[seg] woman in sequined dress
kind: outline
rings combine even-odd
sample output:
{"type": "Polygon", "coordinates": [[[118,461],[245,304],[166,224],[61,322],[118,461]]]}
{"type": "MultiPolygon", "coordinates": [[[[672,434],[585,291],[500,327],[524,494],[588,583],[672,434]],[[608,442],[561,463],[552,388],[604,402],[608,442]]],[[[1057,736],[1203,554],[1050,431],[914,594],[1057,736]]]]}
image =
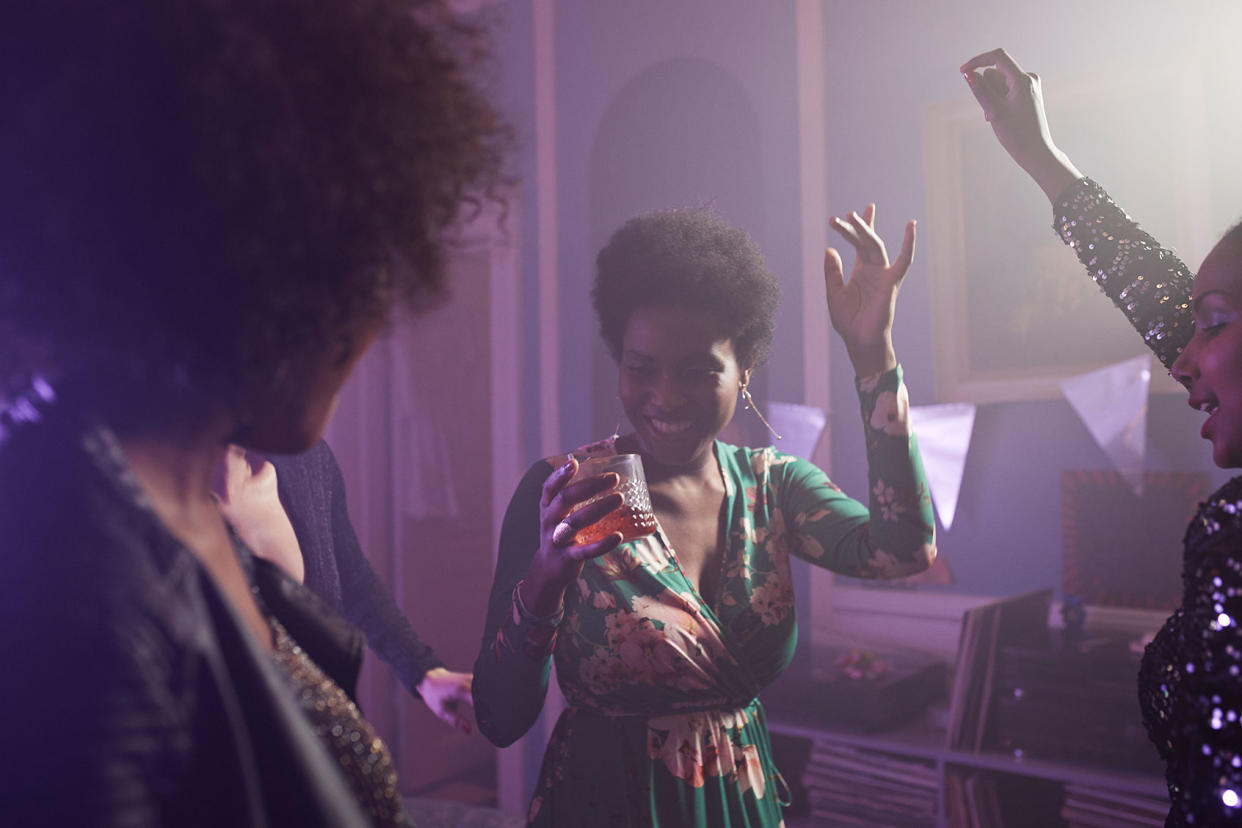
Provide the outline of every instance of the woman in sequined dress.
{"type": "Polygon", "coordinates": [[[0,14],[0,481],[0,700],[4,721],[0,768],[0,826],[355,826],[408,824],[390,755],[350,698],[362,655],[361,636],[279,568],[252,555],[229,531],[210,494],[229,442],[275,454],[304,451],[318,440],[346,376],[398,301],[418,309],[442,287],[442,237],[468,194],[495,192],[508,132],[467,71],[480,55],[481,31],[457,23],[437,0],[176,0],[43,0],[3,4],[0,14]]]}
{"type": "Polygon", "coordinates": [[[774,765],[759,693],[788,667],[796,641],[790,556],[855,577],[894,578],[924,570],[934,558],[934,521],[890,330],[897,291],[913,255],[914,225],[909,223],[901,251],[891,264],[874,227],[874,206],[833,225],[857,250],[857,264],[847,285],[835,250],[824,259],[829,316],[845,342],[856,374],[869,458],[870,505],[845,496],[815,465],[771,448],[749,449],[718,441],[771,341],[779,287],[751,239],[706,210],[672,210],[641,216],[624,225],[599,255],[594,299],[603,337],[619,367],[618,395],[634,430],[534,464],[517,487],[505,516],[483,643],[475,667],[474,694],[478,729],[496,744],[508,745],[528,730],[543,706],[551,662],[569,705],[551,738],[528,814],[531,826],[778,827],[788,791],[774,765]],[[617,492],[574,513],[572,508],[617,480],[604,475],[570,483],[580,458],[639,452],[659,527],[655,534],[619,545],[620,533],[576,544],[575,533],[619,506],[617,492]]]}
{"type": "MultiPolygon", "coordinates": [[[[1128,318],[1170,373],[1189,390],[1189,405],[1208,414],[1200,435],[1211,443],[1214,463],[1223,468],[1242,468],[1242,224],[1230,229],[1209,253],[1195,276],[1171,251],[1163,248],[1120,209],[1098,184],[1082,175],[1053,141],[1046,121],[1039,77],[1025,71],[1002,49],[970,59],[961,69],[1002,146],[1042,189],[1054,207],[1054,230],[1074,249],[1087,271],[1128,318]]],[[[1167,826],[1242,825],[1242,639],[1237,630],[1242,618],[1242,478],[1233,478],[1204,502],[1186,532],[1183,562],[1183,602],[1145,651],[1139,675],[1139,693],[1145,726],[1165,762],[1171,805],[1167,826]]]]}

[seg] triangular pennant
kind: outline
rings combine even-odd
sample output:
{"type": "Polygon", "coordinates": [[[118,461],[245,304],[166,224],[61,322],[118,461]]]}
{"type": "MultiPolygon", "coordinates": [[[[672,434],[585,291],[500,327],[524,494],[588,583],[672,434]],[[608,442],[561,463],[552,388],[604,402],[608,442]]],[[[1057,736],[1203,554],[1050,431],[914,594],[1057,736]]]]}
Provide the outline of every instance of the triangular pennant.
{"type": "Polygon", "coordinates": [[[1061,386],[1066,398],[1115,467],[1137,495],[1142,495],[1146,447],[1146,430],[1150,377],[1150,357],[1145,355],[1062,381],[1061,386]]]}
{"type": "Polygon", "coordinates": [[[976,405],[963,403],[912,407],[909,410],[912,430],[917,437],[924,468],[934,505],[945,529],[949,529],[954,519],[976,412],[976,405]]]}

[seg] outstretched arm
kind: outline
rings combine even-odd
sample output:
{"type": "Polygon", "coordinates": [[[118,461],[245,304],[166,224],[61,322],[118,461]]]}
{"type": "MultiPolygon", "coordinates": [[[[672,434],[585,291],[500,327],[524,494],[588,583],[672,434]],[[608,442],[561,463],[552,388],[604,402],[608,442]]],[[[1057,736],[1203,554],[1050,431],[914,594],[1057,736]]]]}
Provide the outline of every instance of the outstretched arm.
{"type": "Polygon", "coordinates": [[[326,460],[330,475],[332,547],[341,581],[342,614],[364,632],[373,651],[390,666],[409,691],[422,699],[432,713],[447,724],[466,734],[471,732],[471,674],[449,671],[430,646],[421,640],[387,588],[381,582],[363,553],[349,517],[343,475],[329,449],[326,460]]]}
{"type": "Polygon", "coordinates": [[[1170,367],[1194,332],[1189,303],[1194,275],[1174,253],[1163,247],[1124,212],[1096,182],[1084,177],[1053,141],[1045,113],[1042,85],[1037,74],[1024,71],[1004,49],[997,49],[972,58],[960,68],[1001,145],[1044,191],[1054,208],[1054,229],[1074,251],[1091,277],[1124,314],[1166,368],[1170,367]]]}

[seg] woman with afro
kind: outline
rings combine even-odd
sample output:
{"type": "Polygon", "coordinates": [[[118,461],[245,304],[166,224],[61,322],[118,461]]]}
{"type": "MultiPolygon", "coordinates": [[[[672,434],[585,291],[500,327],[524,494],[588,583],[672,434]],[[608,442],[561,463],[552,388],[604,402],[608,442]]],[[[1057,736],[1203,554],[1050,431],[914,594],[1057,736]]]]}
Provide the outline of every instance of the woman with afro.
{"type": "Polygon", "coordinates": [[[865,424],[871,483],[869,506],[845,496],[814,464],[778,451],[731,446],[718,440],[741,398],[751,405],[748,386],[772,342],[779,287],[751,238],[707,210],[667,210],[634,218],[619,229],[599,255],[594,300],[603,338],[619,367],[618,394],[633,430],[539,462],[521,480],[508,508],[473,689],[478,728],[499,746],[511,743],[529,728],[541,710],[552,660],[569,706],[556,725],[528,814],[532,826],[779,826],[788,791],[774,766],[759,693],[789,666],[796,640],[790,555],[853,577],[892,578],[922,571],[935,556],[933,516],[916,444],[909,428],[906,391],[890,339],[897,289],[913,258],[913,221],[896,260],[890,263],[869,208],[833,225],[857,251],[857,263],[847,285],[837,251],[827,250],[825,270],[829,314],[853,361],[865,424]],[[575,535],[623,504],[614,473],[574,479],[580,460],[622,453],[640,454],[658,527],[654,534],[626,542],[615,532],[588,543],[575,535]]]}

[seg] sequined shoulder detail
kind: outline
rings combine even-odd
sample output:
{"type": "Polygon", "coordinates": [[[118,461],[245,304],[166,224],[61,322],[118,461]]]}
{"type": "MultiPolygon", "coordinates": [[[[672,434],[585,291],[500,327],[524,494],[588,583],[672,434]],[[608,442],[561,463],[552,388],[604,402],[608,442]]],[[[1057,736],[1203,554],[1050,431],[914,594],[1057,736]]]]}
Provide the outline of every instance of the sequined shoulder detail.
{"type": "Polygon", "coordinates": [[[1190,306],[1193,274],[1173,252],[1164,248],[1121,209],[1096,182],[1084,177],[1073,185],[1056,201],[1053,228],[1065,243],[1074,249],[1080,261],[1102,290],[1125,315],[1166,368],[1170,367],[1194,332],[1190,306]]]}
{"type": "Polygon", "coordinates": [[[1242,825],[1242,694],[1238,690],[1242,674],[1242,651],[1237,634],[1242,613],[1242,556],[1238,540],[1242,537],[1242,478],[1235,478],[1203,502],[1187,530],[1183,575],[1185,590],[1182,603],[1145,651],[1139,678],[1140,705],[1149,735],[1164,759],[1171,806],[1168,825],[1242,825]]]}
{"type": "Polygon", "coordinates": [[[361,807],[372,819],[375,826],[413,826],[412,822],[405,810],[397,784],[398,778],[388,750],[343,690],[320,670],[275,618],[271,618],[275,647],[273,658],[290,677],[300,705],[316,733],[340,766],[361,807]]]}
{"type": "Polygon", "coordinates": [[[1188,558],[1197,555],[1217,541],[1221,536],[1230,533],[1238,533],[1242,536],[1242,477],[1236,477],[1225,484],[1200,505],[1199,509],[1186,531],[1185,542],[1188,558]]]}

